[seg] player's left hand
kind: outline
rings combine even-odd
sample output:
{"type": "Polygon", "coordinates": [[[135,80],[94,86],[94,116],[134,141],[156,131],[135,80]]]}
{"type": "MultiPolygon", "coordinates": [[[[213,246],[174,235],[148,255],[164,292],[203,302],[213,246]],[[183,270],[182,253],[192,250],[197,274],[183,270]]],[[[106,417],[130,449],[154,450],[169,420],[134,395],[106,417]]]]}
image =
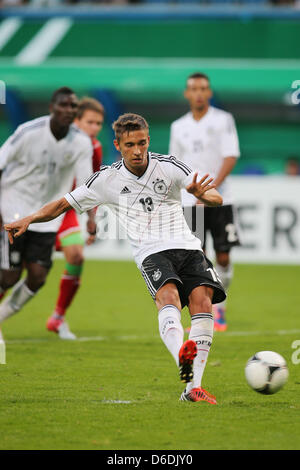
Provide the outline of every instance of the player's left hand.
{"type": "Polygon", "coordinates": [[[214,184],[210,184],[213,180],[213,178],[209,178],[209,174],[204,175],[198,183],[197,181],[198,173],[195,173],[192,183],[186,187],[186,190],[197,198],[201,198],[204,194],[206,192],[211,189],[213,189],[217,186],[214,184]]]}

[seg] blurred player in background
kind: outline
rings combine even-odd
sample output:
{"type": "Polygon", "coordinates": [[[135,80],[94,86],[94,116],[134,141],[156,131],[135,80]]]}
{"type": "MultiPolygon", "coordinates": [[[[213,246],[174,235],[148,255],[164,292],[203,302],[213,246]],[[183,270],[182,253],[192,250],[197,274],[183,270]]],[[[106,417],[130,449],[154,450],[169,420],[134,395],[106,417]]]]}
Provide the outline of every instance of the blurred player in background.
{"type": "MultiPolygon", "coordinates": [[[[53,93],[50,105],[50,114],[22,124],[3,145],[0,150],[1,190],[1,212],[3,223],[11,222],[35,211],[41,204],[59,197],[71,188],[75,177],[78,185],[82,184],[92,171],[92,156],[93,152],[90,138],[77,127],[72,124],[77,112],[78,100],[72,89],[63,87],[53,93]]],[[[52,263],[52,255],[56,234],[61,222],[61,218],[43,224],[32,225],[29,231],[17,240],[16,245],[10,246],[5,230],[1,234],[1,262],[0,293],[2,298],[7,289],[13,287],[9,296],[0,304],[0,324],[6,319],[20,310],[27,302],[33,298],[45,282],[52,263]],[[21,278],[21,272],[26,268],[26,277],[21,278]]],[[[89,211],[88,231],[94,233],[96,228],[93,211],[89,211]]],[[[68,324],[62,323],[61,328],[67,334],[68,324]]]]}
{"type": "Polygon", "coordinates": [[[289,175],[290,176],[299,176],[300,174],[300,158],[296,156],[291,156],[286,160],[285,169],[285,174],[289,175]]]}
{"type": "MultiPolygon", "coordinates": [[[[230,187],[226,178],[231,172],[235,165],[237,159],[240,155],[238,137],[233,117],[230,113],[218,109],[210,105],[212,94],[209,78],[203,73],[194,73],[188,77],[184,94],[190,105],[190,112],[173,122],[171,126],[169,149],[169,154],[176,156],[200,174],[209,173],[214,179],[214,183],[223,198],[223,205],[219,207],[204,207],[204,235],[203,246],[205,250],[206,234],[207,230],[211,234],[216,257],[216,269],[227,292],[233,276],[233,269],[230,258],[230,248],[240,244],[238,236],[232,197],[230,187]]],[[[225,301],[214,306],[214,330],[223,331],[228,327],[225,318],[225,301]]],[[[185,209],[196,205],[196,217],[201,217],[203,213],[198,201],[183,189],[182,194],[182,202],[185,209]]],[[[197,237],[202,238],[200,233],[196,233],[197,237]]],[[[185,214],[189,214],[193,211],[187,210],[185,214]]]]}
{"type": "Polygon", "coordinates": [[[181,188],[185,188],[203,203],[212,206],[222,205],[222,198],[211,183],[212,179],[207,173],[197,180],[197,173],[190,170],[188,166],[173,157],[148,152],[150,139],[148,124],[142,116],[131,114],[126,114],[119,117],[113,126],[115,133],[114,145],[124,158],[110,166],[101,167],[100,171],[94,174],[82,185],[58,200],[48,204],[35,213],[12,224],[5,225],[11,244],[16,236],[16,242],[33,222],[44,222],[58,216],[65,211],[75,208],[80,213],[102,204],[108,205],[125,229],[132,246],[134,257],[158,310],[158,325],[161,338],[178,366],[181,380],[187,383],[186,389],[181,394],[180,400],[194,402],[205,401],[213,405],[217,403],[215,397],[202,388],[201,383],[213,337],[213,316],[211,312],[212,303],[223,301],[226,296],[225,292],[211,263],[205,256],[201,248],[201,241],[192,234],[184,218],[181,203],[181,188]],[[191,329],[189,339],[184,342],[184,333],[181,321],[181,309],[187,304],[191,317],[191,329]]]}
{"type": "MultiPolygon", "coordinates": [[[[75,210],[70,210],[65,215],[62,222],[56,237],[56,250],[63,252],[65,259],[65,269],[61,277],[59,288],[59,292],[54,312],[47,322],[47,329],[56,332],[63,339],[76,339],[76,336],[68,329],[59,329],[64,321],[66,312],[72,301],[80,285],[80,279],[82,271],[84,259],[83,253],[84,241],[81,231],[81,227],[77,216],[75,210]]],[[[103,125],[104,117],[104,109],[101,103],[93,98],[86,97],[80,100],[74,124],[83,131],[90,137],[93,147],[92,165],[94,173],[99,170],[102,162],[102,148],[101,144],[96,138],[101,130],[103,125]]],[[[86,243],[91,244],[95,241],[96,232],[93,233],[93,227],[90,227],[90,234],[86,243]]],[[[77,182],[74,182],[73,189],[75,188],[77,182]]]]}

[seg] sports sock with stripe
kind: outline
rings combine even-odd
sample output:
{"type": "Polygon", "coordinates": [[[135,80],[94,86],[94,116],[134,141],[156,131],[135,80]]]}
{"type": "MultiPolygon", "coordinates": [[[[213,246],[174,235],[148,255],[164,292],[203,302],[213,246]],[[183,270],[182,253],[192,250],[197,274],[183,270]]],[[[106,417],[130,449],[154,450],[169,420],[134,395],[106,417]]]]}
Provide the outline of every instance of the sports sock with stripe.
{"type": "Polygon", "coordinates": [[[80,285],[80,277],[82,270],[82,265],[72,265],[66,262],[66,268],[64,273],[62,274],[59,287],[59,293],[54,313],[59,315],[64,316],[68,307],[70,306],[73,299],[80,285]]]}
{"type": "Polygon", "coordinates": [[[197,343],[197,355],[194,361],[194,377],[192,382],[187,385],[187,392],[193,388],[201,387],[201,383],[212,341],[213,337],[213,331],[214,326],[213,315],[210,313],[199,313],[192,316],[191,321],[191,328],[189,338],[197,343]]]}
{"type": "Polygon", "coordinates": [[[178,367],[179,364],[179,359],[178,354],[183,342],[184,331],[181,322],[181,314],[177,307],[173,305],[166,305],[161,308],[158,314],[160,336],[167,348],[174,358],[178,367]]]}

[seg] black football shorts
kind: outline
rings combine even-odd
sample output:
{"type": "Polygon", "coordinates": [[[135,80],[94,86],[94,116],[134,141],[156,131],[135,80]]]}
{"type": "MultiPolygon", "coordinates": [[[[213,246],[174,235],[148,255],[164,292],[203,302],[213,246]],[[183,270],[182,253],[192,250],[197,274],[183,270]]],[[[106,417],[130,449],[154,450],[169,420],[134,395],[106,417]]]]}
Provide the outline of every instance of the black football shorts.
{"type": "Polygon", "coordinates": [[[41,232],[27,231],[19,237],[14,239],[14,243],[11,245],[8,239],[8,234],[5,230],[1,230],[1,248],[0,252],[1,260],[1,269],[7,270],[16,269],[21,269],[24,263],[36,263],[41,265],[48,269],[52,266],[52,256],[56,235],[56,233],[50,232],[43,233],[41,232]]]}
{"type": "Polygon", "coordinates": [[[218,303],[223,301],[226,297],[225,291],[219,278],[211,262],[206,257],[202,251],[198,250],[170,249],[149,255],[143,262],[141,267],[141,271],[149,291],[154,300],[157,292],[166,282],[174,282],[177,286],[182,306],[183,307],[189,303],[188,297],[194,288],[203,285],[214,288],[212,303],[218,303]]]}

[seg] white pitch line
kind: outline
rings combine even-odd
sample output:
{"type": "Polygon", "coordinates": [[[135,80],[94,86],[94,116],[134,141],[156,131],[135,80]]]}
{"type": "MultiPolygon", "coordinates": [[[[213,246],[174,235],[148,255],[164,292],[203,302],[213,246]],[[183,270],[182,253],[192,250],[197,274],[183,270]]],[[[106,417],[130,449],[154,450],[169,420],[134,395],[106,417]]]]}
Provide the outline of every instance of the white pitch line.
{"type": "MultiPolygon", "coordinates": [[[[98,336],[78,337],[77,342],[105,341],[113,341],[111,340],[125,341],[146,340],[148,341],[152,339],[158,340],[161,338],[157,335],[140,335],[121,335],[119,336],[98,336]]],[[[265,331],[227,331],[220,334],[223,337],[230,337],[259,336],[264,335],[268,336],[277,335],[283,335],[300,334],[300,329],[292,329],[290,330],[265,331]]],[[[38,343],[42,343],[53,342],[53,338],[25,338],[23,339],[14,339],[5,341],[6,344],[15,344],[38,343]]]]}
{"type": "Polygon", "coordinates": [[[101,403],[106,404],[131,404],[132,402],[133,401],[123,400],[102,400],[101,403]]]}
{"type": "Polygon", "coordinates": [[[11,17],[13,18],[8,18],[2,21],[0,25],[0,50],[4,48],[4,47],[15,33],[19,29],[23,22],[17,17],[11,17]]]}
{"type": "Polygon", "coordinates": [[[62,39],[70,28],[73,23],[70,18],[53,18],[45,23],[45,24],[18,54],[15,59],[16,63],[19,65],[37,65],[43,62],[62,39]]]}

